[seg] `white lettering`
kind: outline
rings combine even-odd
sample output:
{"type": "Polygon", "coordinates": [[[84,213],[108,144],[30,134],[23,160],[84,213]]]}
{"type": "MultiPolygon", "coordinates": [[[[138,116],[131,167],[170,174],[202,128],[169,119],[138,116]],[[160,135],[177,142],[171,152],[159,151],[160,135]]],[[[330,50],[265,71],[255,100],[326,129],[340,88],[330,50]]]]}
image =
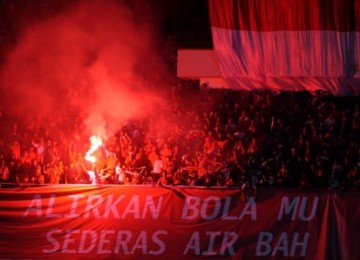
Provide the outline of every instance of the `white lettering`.
{"type": "Polygon", "coordinates": [[[300,208],[299,217],[299,218],[304,221],[308,221],[312,220],[315,216],[316,211],[318,206],[319,197],[315,197],[313,203],[312,209],[310,214],[307,218],[305,215],[305,212],[307,204],[308,198],[307,197],[303,198],[300,208]]]}
{"type": "Polygon", "coordinates": [[[80,230],[67,230],[66,233],[63,244],[62,253],[76,253],[76,251],[75,249],[71,249],[67,248],[72,244],[75,243],[76,240],[73,238],[71,238],[71,235],[75,234],[79,234],[80,232],[80,230]]]}
{"type": "Polygon", "coordinates": [[[275,256],[277,253],[277,251],[281,251],[283,252],[282,255],[284,256],[288,256],[288,238],[287,233],[282,233],[272,253],[272,256],[275,256]]]}
{"type": "Polygon", "coordinates": [[[115,231],[113,230],[102,230],[100,237],[99,242],[97,253],[100,254],[110,254],[111,252],[111,250],[105,250],[103,246],[111,242],[111,240],[106,238],[107,235],[110,234],[115,234],[115,231]]]}
{"type": "Polygon", "coordinates": [[[204,241],[208,243],[207,246],[206,251],[201,251],[200,238],[200,234],[198,231],[194,231],[182,255],[191,254],[207,256],[225,255],[227,249],[230,255],[234,255],[235,253],[233,246],[237,240],[239,236],[234,232],[226,232],[222,235],[221,232],[215,231],[209,231],[205,233],[207,237],[203,236],[204,241]],[[221,246],[215,247],[216,240],[220,241],[219,236],[222,236],[223,236],[221,241],[221,246]]]}
{"type": "Polygon", "coordinates": [[[304,235],[304,237],[303,241],[299,241],[299,233],[296,232],[294,235],[293,241],[291,247],[290,254],[291,256],[295,256],[296,247],[301,247],[301,255],[302,257],[305,256],[306,251],[309,239],[309,234],[307,231],[304,235]]]}
{"type": "Polygon", "coordinates": [[[149,253],[151,255],[158,255],[162,254],[165,250],[165,243],[157,237],[160,235],[166,235],[169,233],[165,230],[161,230],[156,232],[155,232],[152,237],[153,242],[159,246],[159,250],[155,251],[154,250],[150,250],[149,253]]]}
{"type": "Polygon", "coordinates": [[[79,199],[86,197],[82,194],[76,194],[74,195],[69,195],[68,197],[72,199],[72,203],[71,207],[70,212],[69,214],[64,215],[64,217],[69,218],[75,218],[79,217],[79,214],[76,213],[77,205],[78,207],[79,199]]]}
{"type": "Polygon", "coordinates": [[[290,205],[289,201],[289,197],[288,196],[284,196],[282,199],[281,206],[278,217],[278,220],[281,220],[283,215],[291,213],[291,211],[293,211],[292,216],[292,220],[295,220],[296,215],[298,206],[299,204],[299,197],[295,197],[291,203],[290,205]]]}
{"type": "Polygon", "coordinates": [[[89,195],[85,211],[84,218],[88,218],[90,216],[90,212],[92,211],[95,218],[100,218],[100,215],[98,207],[100,206],[103,201],[104,200],[102,196],[97,194],[95,195],[89,195]],[[92,202],[95,200],[95,203],[92,202]]]}
{"type": "Polygon", "coordinates": [[[249,215],[251,216],[251,220],[256,220],[257,218],[257,213],[256,206],[255,197],[250,197],[247,202],[239,217],[239,220],[243,219],[244,215],[249,215]]]}
{"type": "Polygon", "coordinates": [[[40,194],[36,194],[31,202],[28,207],[23,216],[25,217],[26,216],[31,212],[35,211],[37,217],[41,217],[42,215],[42,210],[41,212],[42,207],[41,205],[42,203],[41,196],[40,194]]]}
{"type": "Polygon", "coordinates": [[[213,251],[215,239],[215,237],[221,234],[221,232],[206,232],[206,234],[210,236],[209,243],[208,242],[208,247],[207,251],[203,252],[202,255],[206,255],[208,256],[215,255],[218,253],[215,251],[213,251]]]}
{"type": "Polygon", "coordinates": [[[119,219],[119,213],[116,207],[119,202],[124,198],[124,195],[119,196],[113,203],[112,199],[113,201],[113,195],[109,195],[107,201],[106,208],[105,206],[105,211],[103,217],[104,218],[108,218],[111,211],[115,219],[119,219]]]}
{"type": "Polygon", "coordinates": [[[190,250],[194,250],[195,254],[196,255],[200,255],[200,239],[199,232],[195,231],[197,232],[193,232],[193,233],[190,240],[187,245],[183,253],[183,255],[187,255],[190,250]]]}
{"type": "Polygon", "coordinates": [[[205,198],[203,202],[201,202],[201,197],[187,196],[185,202],[182,212],[181,217],[183,219],[195,219],[200,216],[203,220],[212,220],[220,216],[222,220],[239,220],[243,219],[246,215],[250,216],[251,220],[257,220],[257,211],[256,206],[255,197],[251,197],[249,198],[239,216],[229,216],[229,210],[231,203],[231,197],[227,196],[225,199],[224,205],[222,208],[222,202],[221,198],[216,196],[212,196],[205,198]]]}
{"type": "Polygon", "coordinates": [[[273,237],[272,233],[268,232],[260,232],[259,235],[258,241],[257,243],[255,255],[258,256],[267,256],[269,255],[271,251],[271,247],[270,242],[272,241],[273,237]]]}
{"type": "Polygon", "coordinates": [[[237,220],[237,216],[228,216],[229,208],[230,210],[231,201],[231,197],[229,196],[227,196],[225,200],[224,210],[223,213],[222,220],[237,220]]]}
{"type": "Polygon", "coordinates": [[[289,234],[285,232],[281,233],[280,236],[273,249],[272,248],[271,243],[273,239],[273,234],[269,232],[260,232],[258,240],[255,255],[258,256],[273,256],[279,255],[282,256],[289,256],[289,250],[290,252],[290,256],[296,256],[296,248],[300,247],[301,251],[301,257],[305,256],[309,239],[309,234],[310,233],[306,232],[302,241],[299,240],[299,233],[295,232],[293,237],[289,239],[289,234]]]}
{"type": "Polygon", "coordinates": [[[214,196],[210,196],[205,199],[201,207],[201,217],[205,220],[210,220],[215,219],[218,215],[220,211],[221,206],[221,202],[219,197],[214,196]],[[209,205],[211,201],[214,201],[215,205],[212,213],[208,216],[207,213],[208,210],[212,208],[210,207],[209,206],[209,205]]]}
{"type": "Polygon", "coordinates": [[[53,214],[52,211],[55,201],[55,197],[56,197],[55,195],[51,195],[49,199],[49,201],[46,213],[46,217],[51,218],[58,218],[62,216],[61,214],[53,214]]]}
{"type": "Polygon", "coordinates": [[[95,231],[91,230],[83,230],[82,233],[81,237],[80,242],[78,253],[82,253],[86,254],[91,252],[94,248],[96,244],[97,240],[97,235],[95,231]],[[91,242],[89,243],[87,242],[87,238],[86,238],[89,234],[91,237],[91,242]],[[88,245],[87,249],[86,246],[86,245],[88,245]]]}
{"type": "Polygon", "coordinates": [[[43,249],[43,253],[49,254],[58,251],[60,247],[60,243],[54,238],[53,239],[53,235],[57,233],[61,233],[61,230],[59,229],[51,229],[53,230],[49,230],[47,234],[47,240],[52,243],[53,247],[52,249],[43,249]]]}
{"type": "Polygon", "coordinates": [[[235,254],[234,250],[233,245],[237,240],[238,239],[238,235],[234,232],[225,232],[224,235],[222,242],[221,248],[220,250],[220,254],[223,255],[225,254],[226,249],[228,249],[230,255],[234,255],[235,254]]]}
{"type": "Polygon", "coordinates": [[[119,253],[120,251],[120,245],[122,249],[122,251],[125,254],[129,254],[129,251],[128,244],[132,236],[132,233],[129,231],[119,231],[117,236],[116,243],[114,251],[115,253],[119,253]],[[123,236],[125,237],[123,240],[123,236]]]}
{"type": "MultiPolygon", "coordinates": [[[[50,245],[46,248],[43,249],[43,253],[49,254],[53,253],[76,254],[74,253],[85,254],[95,253],[98,254],[127,254],[160,255],[165,251],[166,245],[160,236],[166,236],[169,232],[165,230],[159,230],[151,234],[144,230],[139,232],[136,238],[130,230],[123,230],[119,231],[111,229],[102,231],[98,233],[94,230],[82,230],[78,229],[74,230],[51,229],[47,234],[47,239],[50,245]],[[150,249],[148,245],[149,242],[153,242],[150,249]]],[[[213,246],[209,246],[211,249],[213,246]]]]}
{"type": "Polygon", "coordinates": [[[142,250],[142,254],[146,254],[147,252],[147,242],[146,231],[141,231],[141,232],[136,241],[134,246],[131,251],[131,254],[134,254],[135,250],[140,249],[142,250]]]}
{"type": "Polygon", "coordinates": [[[161,196],[160,195],[159,200],[156,208],[155,205],[153,198],[151,197],[153,196],[146,196],[146,198],[143,212],[142,217],[142,219],[145,219],[148,208],[149,209],[153,218],[156,219],[158,219],[160,214],[160,211],[163,199],[163,196],[161,196]]]}
{"type": "Polygon", "coordinates": [[[124,218],[129,214],[133,214],[135,219],[140,219],[140,215],[139,200],[139,196],[135,195],[136,196],[133,196],[126,208],[124,212],[123,213],[122,218],[124,218]]]}
{"type": "Polygon", "coordinates": [[[315,197],[312,206],[311,212],[308,217],[305,216],[305,212],[307,207],[308,202],[308,198],[306,197],[294,197],[294,198],[290,204],[289,199],[289,197],[285,196],[282,200],[281,206],[278,217],[278,221],[282,219],[283,215],[292,213],[291,220],[295,220],[298,216],[300,220],[304,221],[308,221],[312,220],[315,216],[318,205],[319,199],[319,197],[315,197]],[[299,206],[300,204],[300,209],[298,214],[297,214],[299,206]],[[301,205],[300,202],[300,198],[301,200],[301,205]]]}
{"type": "Polygon", "coordinates": [[[199,215],[199,211],[198,207],[200,204],[200,197],[188,196],[186,198],[185,205],[184,205],[181,217],[183,219],[194,219],[199,215]],[[190,216],[189,212],[191,209],[192,213],[190,216]]]}

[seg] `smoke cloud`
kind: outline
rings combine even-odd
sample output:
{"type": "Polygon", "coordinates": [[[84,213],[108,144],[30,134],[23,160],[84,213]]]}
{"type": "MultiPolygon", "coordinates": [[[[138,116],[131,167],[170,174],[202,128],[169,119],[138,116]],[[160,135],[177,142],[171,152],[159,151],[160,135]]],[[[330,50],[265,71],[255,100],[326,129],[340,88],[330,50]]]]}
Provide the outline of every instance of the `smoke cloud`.
{"type": "Polygon", "coordinates": [[[9,108],[14,115],[19,115],[24,119],[36,116],[45,117],[56,117],[64,114],[70,117],[80,114],[84,116],[84,121],[89,131],[103,136],[111,134],[118,129],[121,123],[133,118],[142,118],[154,113],[154,109],[163,101],[155,90],[149,86],[148,77],[158,74],[162,65],[155,50],[154,37],[155,33],[152,24],[147,20],[120,1],[102,0],[77,1],[67,7],[65,11],[53,15],[43,20],[35,22],[23,30],[16,46],[7,56],[1,73],[3,100],[3,106],[9,108]]]}

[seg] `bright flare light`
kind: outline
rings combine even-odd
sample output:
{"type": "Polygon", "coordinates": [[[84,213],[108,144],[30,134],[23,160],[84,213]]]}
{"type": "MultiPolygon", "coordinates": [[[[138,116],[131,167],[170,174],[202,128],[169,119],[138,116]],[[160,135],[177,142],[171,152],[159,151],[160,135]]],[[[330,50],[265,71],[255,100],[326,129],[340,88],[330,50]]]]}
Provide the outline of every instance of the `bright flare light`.
{"type": "Polygon", "coordinates": [[[103,144],[102,139],[94,135],[90,137],[91,146],[89,150],[87,152],[85,156],[85,159],[93,163],[97,162],[96,161],[96,157],[92,154],[103,144]]]}

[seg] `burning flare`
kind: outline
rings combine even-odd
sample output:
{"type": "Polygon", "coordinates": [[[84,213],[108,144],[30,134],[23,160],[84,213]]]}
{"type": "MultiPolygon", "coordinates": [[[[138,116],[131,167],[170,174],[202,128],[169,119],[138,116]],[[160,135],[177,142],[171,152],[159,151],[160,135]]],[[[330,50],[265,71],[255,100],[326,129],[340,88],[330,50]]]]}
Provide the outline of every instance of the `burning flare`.
{"type": "Polygon", "coordinates": [[[84,158],[90,162],[94,163],[96,162],[96,158],[93,154],[97,149],[103,145],[103,142],[101,138],[94,135],[90,137],[91,146],[89,150],[87,152],[84,158]]]}

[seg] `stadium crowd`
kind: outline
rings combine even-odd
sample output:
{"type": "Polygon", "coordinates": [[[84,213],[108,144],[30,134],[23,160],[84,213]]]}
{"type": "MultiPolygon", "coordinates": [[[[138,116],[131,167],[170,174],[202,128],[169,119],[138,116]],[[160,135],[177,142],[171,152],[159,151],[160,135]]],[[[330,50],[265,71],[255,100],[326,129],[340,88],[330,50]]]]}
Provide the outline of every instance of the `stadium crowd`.
{"type": "Polygon", "coordinates": [[[258,93],[208,89],[203,87],[197,88],[189,85],[177,88],[167,108],[162,108],[163,113],[157,113],[152,117],[140,120],[128,121],[96,151],[97,161],[93,164],[86,161],[84,156],[89,147],[88,137],[79,135],[82,131],[81,117],[67,118],[36,118],[26,122],[11,122],[6,119],[6,111],[2,111],[0,121],[2,132],[0,143],[0,177],[2,184],[30,185],[88,183],[209,186],[249,187],[255,190],[259,187],[324,188],[352,188],[356,189],[360,187],[360,110],[358,98],[335,97],[321,92],[311,94],[307,92],[285,92],[278,94],[266,92],[258,93]]]}

